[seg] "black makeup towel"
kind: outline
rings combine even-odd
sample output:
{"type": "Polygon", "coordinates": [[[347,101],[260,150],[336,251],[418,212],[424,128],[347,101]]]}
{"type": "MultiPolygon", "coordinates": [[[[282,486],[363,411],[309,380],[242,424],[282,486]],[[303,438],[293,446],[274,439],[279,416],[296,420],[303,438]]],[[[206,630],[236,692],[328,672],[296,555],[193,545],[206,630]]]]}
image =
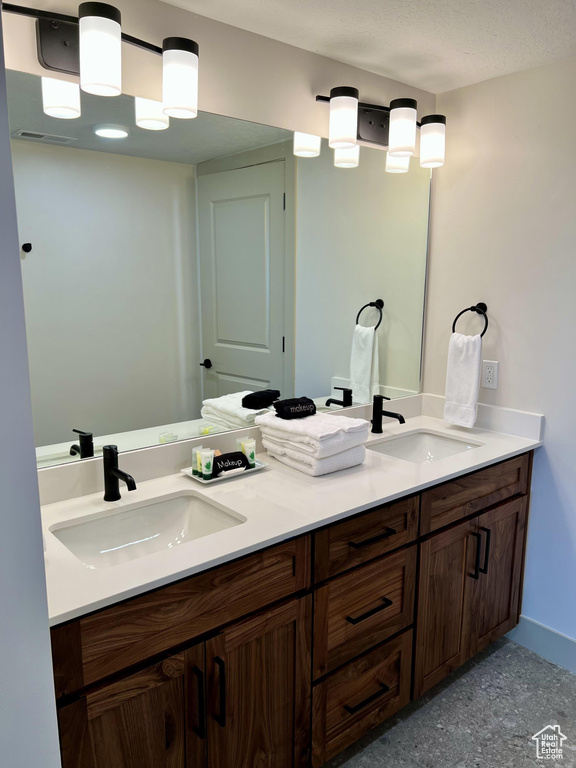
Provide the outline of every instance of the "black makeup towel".
{"type": "Polygon", "coordinates": [[[316,408],[315,404],[310,398],[304,397],[282,400],[274,403],[273,406],[278,417],[287,420],[307,417],[316,413],[316,408]]]}
{"type": "Polygon", "coordinates": [[[242,402],[242,407],[252,409],[259,410],[263,408],[267,408],[280,398],[280,391],[271,389],[264,390],[251,393],[243,397],[242,402]]]}
{"type": "Polygon", "coordinates": [[[214,457],[214,462],[213,477],[219,476],[222,472],[241,468],[245,470],[250,468],[250,464],[248,459],[243,452],[231,452],[214,457]]]}

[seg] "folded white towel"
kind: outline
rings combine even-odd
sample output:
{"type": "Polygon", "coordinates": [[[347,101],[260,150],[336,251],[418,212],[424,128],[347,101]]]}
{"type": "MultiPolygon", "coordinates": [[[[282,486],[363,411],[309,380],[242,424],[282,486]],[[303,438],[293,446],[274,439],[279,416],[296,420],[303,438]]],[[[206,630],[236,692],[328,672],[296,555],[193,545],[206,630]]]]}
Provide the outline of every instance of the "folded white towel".
{"type": "Polygon", "coordinates": [[[331,438],[340,433],[347,433],[360,432],[369,428],[369,422],[363,419],[357,419],[340,416],[334,416],[320,413],[300,419],[294,419],[288,420],[279,418],[275,413],[269,412],[256,417],[255,422],[257,426],[273,429],[282,433],[281,437],[299,442],[314,444],[314,441],[322,441],[331,438]]]}
{"type": "Polygon", "coordinates": [[[307,457],[308,463],[299,459],[297,460],[285,454],[279,454],[269,448],[267,449],[269,454],[281,462],[292,468],[314,477],[336,472],[345,469],[362,464],[365,458],[366,450],[363,445],[323,459],[316,459],[312,457],[307,457]]]}
{"type": "Polygon", "coordinates": [[[350,379],[354,402],[361,403],[370,403],[374,394],[379,394],[379,365],[378,340],[375,328],[356,325],[354,331],[352,343],[350,367],[350,379]]]}
{"type": "Polygon", "coordinates": [[[466,427],[474,427],[477,415],[477,404],[479,391],[482,350],[481,335],[469,336],[458,333],[453,333],[449,341],[444,419],[448,423],[466,427]]]}
{"type": "Polygon", "coordinates": [[[290,437],[284,432],[261,425],[260,428],[263,439],[265,438],[277,452],[281,452],[284,448],[319,459],[325,458],[363,444],[367,441],[369,434],[369,425],[366,423],[366,428],[356,432],[340,432],[330,438],[320,441],[294,435],[290,437]],[[308,443],[303,441],[308,439],[308,443]]]}
{"type": "Polygon", "coordinates": [[[270,409],[259,409],[259,410],[244,408],[242,402],[243,397],[252,392],[250,391],[243,391],[222,396],[218,398],[210,398],[203,401],[203,406],[201,410],[201,416],[206,420],[221,426],[228,426],[241,428],[254,425],[255,418],[260,414],[268,413],[270,409]]]}

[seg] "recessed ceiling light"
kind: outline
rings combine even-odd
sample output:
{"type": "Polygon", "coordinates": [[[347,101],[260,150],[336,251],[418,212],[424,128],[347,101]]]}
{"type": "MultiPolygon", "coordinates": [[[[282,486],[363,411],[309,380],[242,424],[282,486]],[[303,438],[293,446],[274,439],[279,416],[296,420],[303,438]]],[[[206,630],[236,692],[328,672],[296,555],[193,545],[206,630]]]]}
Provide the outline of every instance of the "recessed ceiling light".
{"type": "Polygon", "coordinates": [[[94,133],[100,137],[112,139],[123,139],[128,137],[129,133],[128,129],[123,126],[117,125],[110,125],[98,125],[94,127],[94,133]]]}

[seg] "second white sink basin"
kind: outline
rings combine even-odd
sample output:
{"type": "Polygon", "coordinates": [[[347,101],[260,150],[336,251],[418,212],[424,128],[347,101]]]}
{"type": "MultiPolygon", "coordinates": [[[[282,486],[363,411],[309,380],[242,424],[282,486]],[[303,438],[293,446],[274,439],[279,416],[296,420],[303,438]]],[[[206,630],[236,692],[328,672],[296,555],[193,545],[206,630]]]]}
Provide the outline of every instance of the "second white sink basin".
{"type": "Polygon", "coordinates": [[[442,434],[426,430],[422,430],[408,434],[395,436],[373,445],[368,444],[366,447],[371,450],[414,463],[431,463],[479,447],[482,443],[459,438],[448,437],[442,434]]]}
{"type": "Polygon", "coordinates": [[[204,537],[246,522],[246,518],[216,506],[192,492],[168,495],[161,498],[124,507],[120,510],[101,512],[84,519],[76,519],[61,525],[55,525],[50,528],[51,533],[57,538],[87,567],[92,569],[117,565],[166,549],[172,549],[186,542],[204,537]]]}

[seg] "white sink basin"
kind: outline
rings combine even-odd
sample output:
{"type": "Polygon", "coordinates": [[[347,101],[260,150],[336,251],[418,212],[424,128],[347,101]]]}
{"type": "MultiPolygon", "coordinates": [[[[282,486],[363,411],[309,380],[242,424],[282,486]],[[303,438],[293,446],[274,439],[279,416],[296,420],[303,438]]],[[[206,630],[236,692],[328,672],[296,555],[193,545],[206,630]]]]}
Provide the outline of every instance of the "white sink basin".
{"type": "Polygon", "coordinates": [[[121,509],[102,512],[83,518],[52,526],[50,530],[85,566],[92,569],[113,566],[163,550],[172,549],[186,542],[204,537],[246,522],[246,518],[216,506],[192,492],[168,495],[156,500],[125,506],[121,509]]]}
{"type": "Polygon", "coordinates": [[[459,438],[448,437],[442,434],[426,430],[422,430],[408,434],[395,436],[376,444],[366,446],[368,449],[417,464],[424,463],[431,463],[479,447],[482,443],[459,438]]]}

